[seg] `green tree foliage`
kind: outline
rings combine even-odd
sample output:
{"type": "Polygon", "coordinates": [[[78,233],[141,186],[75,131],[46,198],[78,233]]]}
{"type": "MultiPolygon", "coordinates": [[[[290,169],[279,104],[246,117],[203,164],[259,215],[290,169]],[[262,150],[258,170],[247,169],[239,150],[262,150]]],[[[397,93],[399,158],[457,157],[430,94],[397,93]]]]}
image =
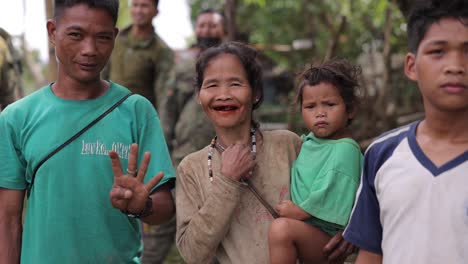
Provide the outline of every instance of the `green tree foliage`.
{"type": "MultiPolygon", "coordinates": [[[[331,1],[309,0],[237,0],[237,20],[238,31],[246,34],[250,43],[265,47],[265,52],[284,66],[293,69],[298,69],[308,61],[319,61],[323,59],[330,44],[334,31],[338,29],[341,21],[341,17],[345,17],[346,21],[343,31],[339,35],[337,49],[334,55],[351,59],[356,59],[369,44],[380,46],[383,39],[383,28],[385,20],[385,11],[388,4],[388,0],[337,0],[331,1]],[[292,46],[292,42],[299,39],[311,39],[314,47],[304,50],[281,51],[274,47],[285,45],[292,46]]],[[[396,9],[394,21],[392,45],[399,50],[404,48],[405,38],[405,28],[404,19],[400,12],[396,9]]],[[[192,19],[201,9],[208,8],[223,9],[224,0],[188,0],[192,10],[192,19]]]]}
{"type": "Polygon", "coordinates": [[[117,27],[121,29],[122,28],[130,24],[131,23],[130,14],[130,1],[128,0],[119,0],[119,11],[118,16],[117,27]]]}

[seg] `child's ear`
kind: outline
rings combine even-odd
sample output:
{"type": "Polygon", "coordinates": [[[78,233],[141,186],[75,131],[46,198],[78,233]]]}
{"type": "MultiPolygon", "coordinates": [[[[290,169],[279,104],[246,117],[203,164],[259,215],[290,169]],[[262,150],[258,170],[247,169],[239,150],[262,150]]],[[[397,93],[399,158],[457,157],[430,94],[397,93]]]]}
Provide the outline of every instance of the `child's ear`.
{"type": "Polygon", "coordinates": [[[410,80],[417,81],[418,79],[415,63],[416,59],[416,55],[415,54],[410,52],[410,53],[407,54],[405,60],[405,74],[410,80]]]}

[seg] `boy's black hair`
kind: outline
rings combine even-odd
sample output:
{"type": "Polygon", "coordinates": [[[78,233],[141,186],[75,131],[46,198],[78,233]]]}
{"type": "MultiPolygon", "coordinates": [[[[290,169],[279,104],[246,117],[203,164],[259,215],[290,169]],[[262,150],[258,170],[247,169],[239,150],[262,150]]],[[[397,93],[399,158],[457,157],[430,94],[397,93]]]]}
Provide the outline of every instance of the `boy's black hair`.
{"type": "Polygon", "coordinates": [[[92,8],[98,8],[106,10],[111,16],[114,22],[114,26],[116,24],[118,16],[119,4],[119,0],[55,0],[54,11],[54,18],[58,21],[64,10],[79,4],[85,4],[92,8]]]}
{"type": "Polygon", "coordinates": [[[421,42],[430,26],[444,18],[452,18],[460,20],[464,24],[468,26],[468,0],[417,0],[414,4],[408,18],[407,34],[408,36],[408,47],[410,52],[416,54],[420,43],[421,42]]]}
{"type": "MultiPolygon", "coordinates": [[[[224,54],[230,54],[236,56],[241,63],[246,73],[249,84],[252,90],[252,93],[255,98],[252,108],[253,111],[258,108],[263,101],[264,96],[263,92],[262,73],[262,69],[258,57],[258,52],[254,49],[240,42],[230,41],[231,42],[226,42],[214,47],[209,48],[201,53],[196,64],[196,70],[195,87],[196,93],[199,93],[203,83],[205,70],[210,62],[217,57],[224,54]]],[[[258,123],[252,119],[252,124],[254,127],[258,127],[258,123]]]]}
{"type": "MultiPolygon", "coordinates": [[[[305,86],[314,86],[323,83],[328,83],[336,87],[345,104],[347,113],[357,110],[360,103],[359,94],[360,90],[359,81],[360,75],[362,71],[360,66],[354,65],[343,59],[334,59],[315,66],[307,67],[301,74],[299,77],[299,83],[296,102],[302,107],[303,95],[305,86]]],[[[349,119],[348,125],[351,121],[349,119]]]]}

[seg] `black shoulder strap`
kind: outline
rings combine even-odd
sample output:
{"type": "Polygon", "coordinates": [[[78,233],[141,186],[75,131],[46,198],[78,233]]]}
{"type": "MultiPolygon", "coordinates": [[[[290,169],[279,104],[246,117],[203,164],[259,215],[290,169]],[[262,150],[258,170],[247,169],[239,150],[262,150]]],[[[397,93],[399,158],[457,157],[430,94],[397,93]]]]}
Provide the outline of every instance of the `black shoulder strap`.
{"type": "Polygon", "coordinates": [[[275,210],[263,197],[248,178],[243,180],[247,185],[247,186],[249,189],[254,195],[270,213],[274,219],[279,218],[279,215],[275,210]]]}
{"type": "Polygon", "coordinates": [[[36,174],[39,168],[49,159],[61,150],[80,136],[90,128],[100,121],[101,120],[107,115],[120,105],[129,97],[134,93],[129,93],[123,97],[113,105],[83,128],[67,140],[62,144],[52,151],[45,157],[41,160],[35,168],[32,175],[31,182],[28,186],[27,193],[27,194],[28,199],[30,195],[33,187],[36,174]]]}

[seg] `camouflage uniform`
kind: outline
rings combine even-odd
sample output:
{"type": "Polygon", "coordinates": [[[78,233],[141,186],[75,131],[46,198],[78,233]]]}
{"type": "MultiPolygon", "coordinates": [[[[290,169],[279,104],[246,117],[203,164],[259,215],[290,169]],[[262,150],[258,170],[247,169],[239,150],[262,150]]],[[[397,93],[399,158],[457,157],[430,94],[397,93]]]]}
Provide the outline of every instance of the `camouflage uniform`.
{"type": "Polygon", "coordinates": [[[173,52],[161,38],[155,33],[149,40],[140,40],[134,39],[131,35],[131,26],[121,30],[116,40],[113,52],[108,67],[102,77],[107,78],[128,88],[133,92],[142,95],[152,102],[155,107],[157,107],[162,95],[166,93],[164,84],[167,80],[174,61],[174,56],[173,52]]]}
{"type": "Polygon", "coordinates": [[[206,116],[202,108],[198,103],[194,89],[195,69],[197,51],[187,51],[180,54],[167,85],[168,92],[162,103],[160,111],[160,117],[164,132],[170,148],[173,161],[176,166],[185,156],[191,153],[199,150],[208,145],[215,134],[212,124],[206,116]]]}
{"type": "Polygon", "coordinates": [[[16,93],[20,91],[21,83],[20,72],[16,64],[17,63],[14,58],[10,37],[4,30],[0,28],[0,111],[6,107],[9,104],[13,102],[17,99],[16,93]]]}
{"type": "MultiPolygon", "coordinates": [[[[174,165],[177,166],[184,157],[188,154],[196,151],[209,144],[211,139],[215,134],[210,122],[206,117],[201,107],[197,102],[193,85],[195,74],[195,58],[197,53],[187,51],[181,53],[177,59],[166,86],[168,89],[166,94],[163,98],[160,106],[158,110],[160,117],[166,140],[170,149],[174,165]]],[[[175,217],[167,223],[159,226],[152,226],[146,231],[144,240],[145,246],[142,262],[148,264],[163,263],[155,260],[160,251],[165,250],[168,245],[167,241],[161,242],[163,237],[170,237],[175,238],[176,228],[176,220],[175,217]]]]}

